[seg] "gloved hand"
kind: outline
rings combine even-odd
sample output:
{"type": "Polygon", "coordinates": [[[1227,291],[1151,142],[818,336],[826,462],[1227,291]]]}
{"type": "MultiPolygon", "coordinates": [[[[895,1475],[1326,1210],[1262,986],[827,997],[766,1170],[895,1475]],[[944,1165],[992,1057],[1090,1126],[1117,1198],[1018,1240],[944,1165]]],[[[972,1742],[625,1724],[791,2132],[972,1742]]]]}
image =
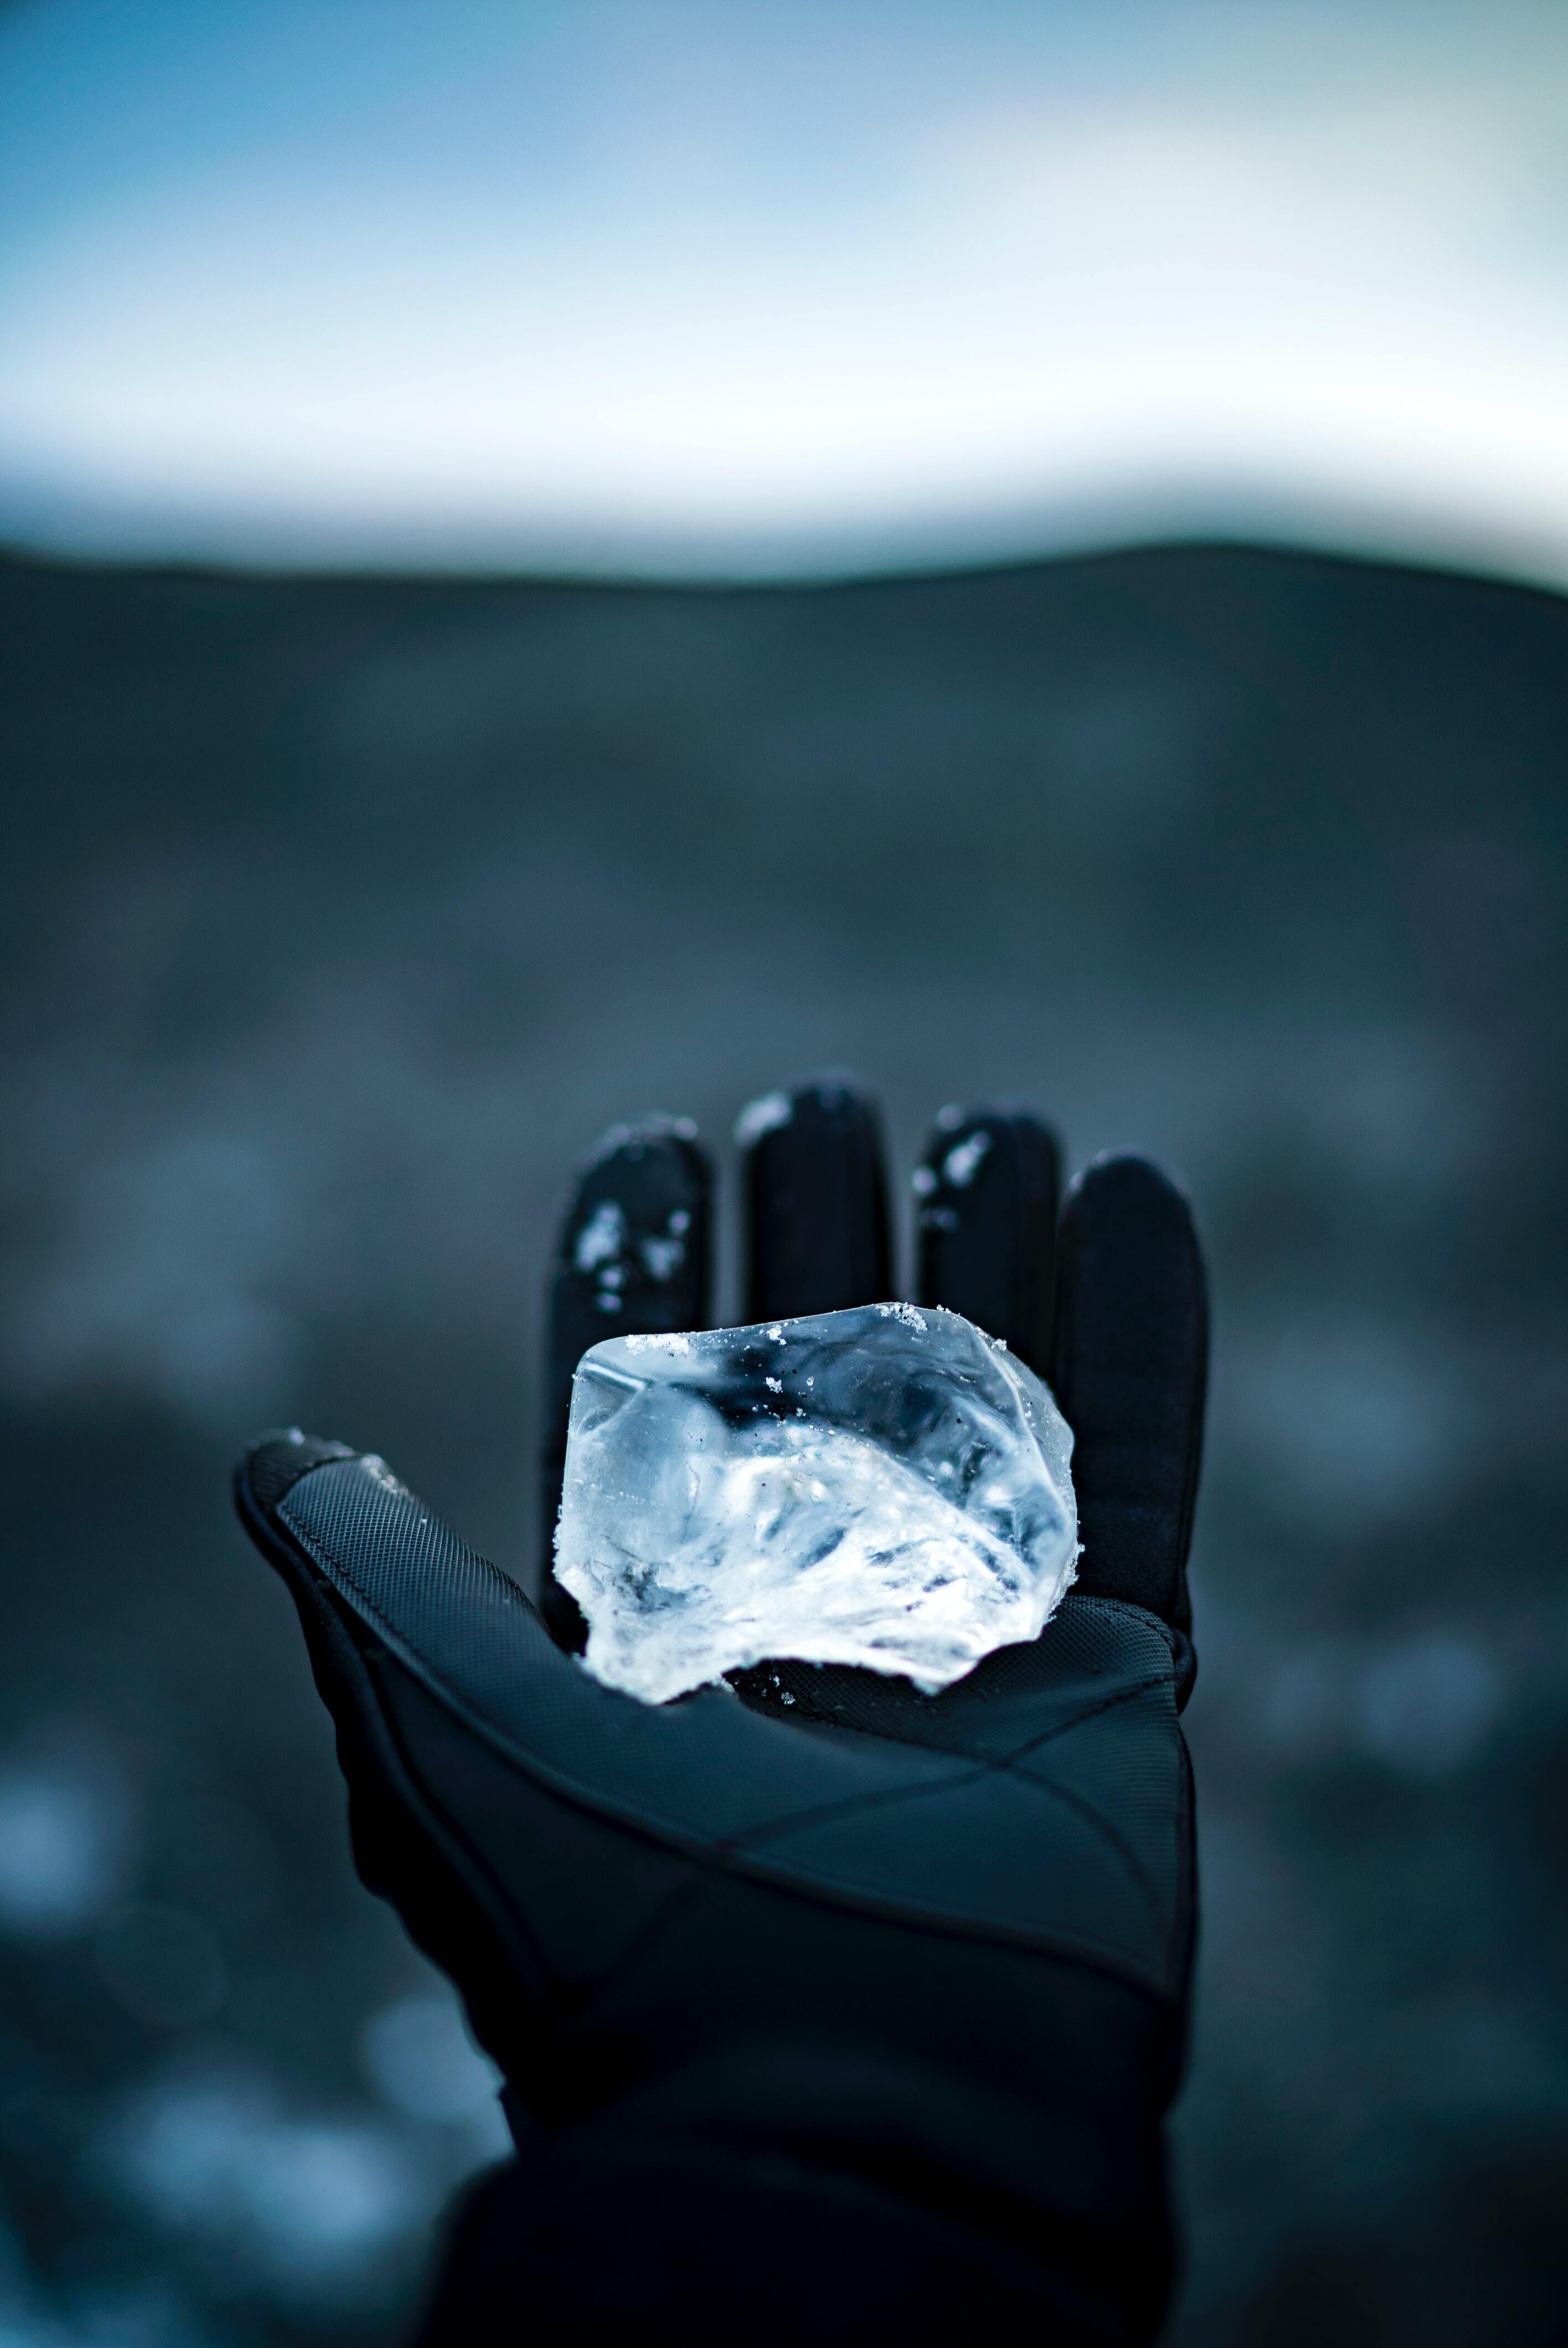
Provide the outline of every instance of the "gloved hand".
{"type": "MultiPolygon", "coordinates": [[[[356,1865],[464,1995],[476,2034],[501,2068],[517,2155],[474,2190],[453,2229],[423,2343],[604,2342],[1149,2341],[1165,2308],[1173,2264],[1161,2129],[1184,2060],[1194,1927],[1191,1781],[1177,1715],[1193,1679],[1185,1569],[1201,1439],[1207,1328],[1202,1262],[1184,1199],[1139,1159],[1100,1159],[1071,1191],[1058,1233],[1055,1148],[1029,1116],[999,1110],[940,1123],[919,1173],[917,1298],[968,1314],[1049,1377],[1072,1429],[1082,1552],[1076,1586],[1038,1642],[997,1653],[941,1695],[852,1669],[773,1663],[657,1709],[593,1682],[568,1654],[581,1618],[552,1582],[541,1615],[511,1577],[470,1552],[374,1458],[294,1434],[261,1439],[237,1474],[240,1514],[293,1594],[347,1780],[356,1865]]],[[[584,1173],[563,1231],[552,1291],[546,1517],[553,1523],[570,1374],[583,1348],[604,1334],[707,1325],[709,1176],[690,1128],[658,1119],[612,1133],[584,1173]]],[[[747,1319],[766,1321],[893,1295],[876,1115],[853,1086],[824,1081],[749,1113],[747,1319]]]]}

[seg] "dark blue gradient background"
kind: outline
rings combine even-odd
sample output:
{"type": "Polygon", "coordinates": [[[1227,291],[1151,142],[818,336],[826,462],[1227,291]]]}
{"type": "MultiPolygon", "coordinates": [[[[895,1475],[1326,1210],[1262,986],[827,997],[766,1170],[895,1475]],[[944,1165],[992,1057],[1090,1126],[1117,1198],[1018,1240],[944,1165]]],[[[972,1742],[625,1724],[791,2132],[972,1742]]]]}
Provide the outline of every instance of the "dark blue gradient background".
{"type": "Polygon", "coordinates": [[[655,1107],[692,1114],[719,1144],[748,1096],[811,1065],[852,1064],[883,1089],[903,1176],[936,1107],[1006,1093],[1052,1112],[1075,1165],[1117,1143],[1154,1150],[1189,1182],[1214,1261],[1214,1434],[1194,1564],[1202,1672],[1189,1717],[1201,1788],[1205,1917],[1194,2070],[1176,2128],[1192,2273],[1175,2338],[1196,2348],[1555,2341],[1568,2285],[1563,1828],[1568,1804],[1563,1021],[1568,615],[1556,599],[1488,583],[1244,549],[1190,546],[971,576],[738,593],[506,584],[296,583],[12,565],[0,570],[0,759],[4,759],[5,1639],[0,1660],[0,2181],[12,2229],[0,2295],[19,2340],[161,2347],[391,2336],[445,2190],[491,2143],[452,2045],[411,2083],[396,2031],[439,2030],[439,1993],[349,1870],[339,1781],[291,1612],[228,1519],[226,1468],[253,1426],[282,1418],[371,1447],[504,1565],[529,1572],[541,1269],[572,1157],[613,1117],[655,1107]]]}

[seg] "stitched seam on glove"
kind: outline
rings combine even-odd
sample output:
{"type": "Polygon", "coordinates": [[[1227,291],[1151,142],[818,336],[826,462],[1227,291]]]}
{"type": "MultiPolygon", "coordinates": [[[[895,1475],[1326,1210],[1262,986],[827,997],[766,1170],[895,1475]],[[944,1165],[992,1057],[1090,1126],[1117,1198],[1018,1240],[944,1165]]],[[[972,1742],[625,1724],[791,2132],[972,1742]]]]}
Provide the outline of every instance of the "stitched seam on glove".
{"type": "MultiPolygon", "coordinates": [[[[1164,1958],[1152,1965],[1091,1934],[1065,1927],[1038,1928],[979,1911],[922,1906],[771,1859],[744,1847],[762,1832],[790,1832],[807,1813],[799,1811],[728,1838],[702,1836],[639,1812],[562,1773],[517,1744],[503,1725],[490,1719],[424,1658],[352,1582],[323,1544],[292,1518],[286,1502],[274,1512],[290,1537],[349,1608],[425,1686],[515,1767],[589,1814],[610,1818],[622,1828],[718,1869],[736,1868],[785,1890],[952,1937],[989,1939],[1022,1948],[1073,1956],[1093,1967],[1103,1967],[1167,2002],[1177,1995],[1164,1958]]],[[[938,1786],[878,1789],[878,1795],[850,1799],[907,1798],[921,1791],[946,1792],[986,1773],[977,1770],[942,1780],[938,1786]]]]}

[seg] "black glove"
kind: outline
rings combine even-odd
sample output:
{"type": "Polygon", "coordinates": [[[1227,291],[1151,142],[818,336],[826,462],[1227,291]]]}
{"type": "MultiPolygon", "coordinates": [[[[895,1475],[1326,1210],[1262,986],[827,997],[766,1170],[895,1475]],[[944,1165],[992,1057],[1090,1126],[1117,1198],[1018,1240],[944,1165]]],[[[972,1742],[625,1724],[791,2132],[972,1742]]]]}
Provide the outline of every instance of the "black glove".
{"type": "MultiPolygon", "coordinates": [[[[356,1865],[463,1993],[477,2036],[500,2065],[518,2155],[469,2194],[420,2337],[427,2344],[537,2342],[1149,2341],[1164,2312],[1173,2269],[1162,2125],[1183,2065],[1194,1920],[1190,1777],[1177,1715],[1193,1677],[1185,1566],[1200,1447],[1206,1348],[1203,1266],[1185,1201],[1159,1171],[1132,1157],[1099,1160],[1071,1190],[1057,1237],[1055,1148],[1032,1118],[1004,1110],[939,1124],[920,1175],[918,1299],[966,1313],[1050,1377],[1071,1426],[1082,1550],[1077,1584],[1039,1641],[997,1653],[941,1695],[852,1669],[772,1663],[659,1709],[605,1689],[568,1656],[516,1581],[468,1550],[374,1459],[292,1434],[261,1439],[236,1478],[241,1518],[293,1592],[347,1780],[356,1865]]],[[[615,1133],[586,1171],[564,1229],[553,1290],[547,1507],[553,1519],[569,1375],[584,1345],[605,1334],[706,1324],[709,1177],[690,1129],[659,1120],[615,1133]]],[[[769,1319],[880,1300],[893,1293],[876,1113],[847,1084],[814,1085],[760,1112],[746,1158],[749,1319],[769,1319]]],[[[580,1622],[559,1589],[546,1609],[569,1644],[580,1622]]]]}

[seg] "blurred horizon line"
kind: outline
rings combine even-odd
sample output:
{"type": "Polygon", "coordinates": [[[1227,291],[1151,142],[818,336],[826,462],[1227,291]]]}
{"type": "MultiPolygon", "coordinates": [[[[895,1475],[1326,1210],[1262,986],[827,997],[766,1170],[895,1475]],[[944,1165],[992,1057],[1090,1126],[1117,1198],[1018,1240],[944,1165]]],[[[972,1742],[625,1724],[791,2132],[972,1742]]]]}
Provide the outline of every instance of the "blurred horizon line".
{"type": "Polygon", "coordinates": [[[79,557],[318,570],[751,581],[878,575],[1073,553],[1154,538],[1244,536],[1568,587],[1568,180],[1562,170],[1568,14],[1533,0],[1413,13],[1399,0],[1296,0],[1260,14],[1230,0],[1122,0],[1107,10],[849,0],[763,9],[716,0],[453,0],[450,7],[159,0],[127,13],[97,0],[39,0],[0,15],[0,538],[79,557]]]}
{"type": "Polygon", "coordinates": [[[966,518],[938,530],[912,522],[901,529],[748,535],[743,545],[725,533],[539,532],[497,530],[487,541],[443,530],[352,533],[299,520],[269,530],[214,528],[210,513],[190,532],[158,526],[116,530],[17,527],[0,484],[0,562],[44,569],[222,578],[239,582],[413,582],[706,592],[827,589],[885,581],[916,582],[1162,552],[1226,551],[1481,580],[1557,599],[1568,594],[1568,542],[1426,514],[1377,512],[1355,500],[1230,496],[1109,497],[1020,519],[966,518]]]}

